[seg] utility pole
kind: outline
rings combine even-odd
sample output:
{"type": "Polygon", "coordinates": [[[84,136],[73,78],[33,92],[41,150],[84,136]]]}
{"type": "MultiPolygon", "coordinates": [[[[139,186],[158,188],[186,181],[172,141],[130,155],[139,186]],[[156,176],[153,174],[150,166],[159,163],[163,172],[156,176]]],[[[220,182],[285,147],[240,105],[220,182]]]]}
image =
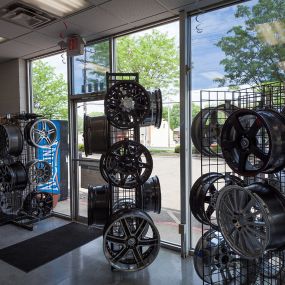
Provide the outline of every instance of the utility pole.
{"type": "Polygon", "coordinates": [[[170,99],[169,95],[168,95],[167,99],[168,97],[168,103],[167,101],[168,107],[168,148],[170,148],[170,99]]]}

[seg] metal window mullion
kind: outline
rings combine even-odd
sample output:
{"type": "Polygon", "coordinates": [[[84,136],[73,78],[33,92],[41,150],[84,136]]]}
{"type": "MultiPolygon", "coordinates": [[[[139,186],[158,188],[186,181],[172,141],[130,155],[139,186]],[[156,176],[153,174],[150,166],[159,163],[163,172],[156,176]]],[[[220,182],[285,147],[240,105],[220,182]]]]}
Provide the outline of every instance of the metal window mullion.
{"type": "Polygon", "coordinates": [[[78,169],[77,164],[79,163],[75,160],[76,156],[76,102],[73,100],[71,100],[73,93],[73,58],[69,57],[67,61],[68,65],[67,64],[68,74],[68,110],[69,132],[69,165],[70,187],[70,213],[72,220],[77,219],[78,215],[78,195],[77,191],[78,181],[78,169]]]}
{"type": "Polygon", "coordinates": [[[181,189],[181,223],[180,227],[181,241],[181,256],[184,257],[188,256],[191,246],[191,224],[189,204],[189,197],[191,181],[191,146],[190,129],[191,107],[191,100],[189,90],[189,77],[188,73],[189,59],[189,23],[186,11],[182,11],[180,14],[180,107],[180,147],[181,189]]]}

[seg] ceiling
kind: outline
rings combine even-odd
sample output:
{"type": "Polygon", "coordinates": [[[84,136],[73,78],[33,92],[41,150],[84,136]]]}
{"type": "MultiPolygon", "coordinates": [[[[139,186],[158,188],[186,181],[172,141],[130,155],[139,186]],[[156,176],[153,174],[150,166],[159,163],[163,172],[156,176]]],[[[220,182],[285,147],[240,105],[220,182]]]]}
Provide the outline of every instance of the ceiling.
{"type": "MultiPolygon", "coordinates": [[[[196,9],[219,2],[226,2],[221,0],[122,0],[87,0],[91,4],[83,10],[69,16],[57,19],[51,23],[43,27],[35,29],[31,29],[0,19],[0,36],[9,39],[0,44],[0,63],[15,58],[22,58],[27,59],[42,55],[53,51],[60,50],[58,43],[68,35],[75,34],[79,34],[87,40],[93,40],[114,34],[173,17],[178,16],[180,11],[184,10],[187,11],[196,9]]],[[[0,8],[16,1],[11,0],[0,0],[0,8]]]]}

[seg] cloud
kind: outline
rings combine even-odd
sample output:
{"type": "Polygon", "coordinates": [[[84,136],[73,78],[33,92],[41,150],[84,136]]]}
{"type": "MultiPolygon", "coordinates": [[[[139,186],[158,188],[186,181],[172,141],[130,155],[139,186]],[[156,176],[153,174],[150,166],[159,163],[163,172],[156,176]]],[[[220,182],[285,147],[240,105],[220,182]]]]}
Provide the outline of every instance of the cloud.
{"type": "Polygon", "coordinates": [[[210,71],[206,72],[202,72],[201,75],[206,78],[212,80],[216,79],[217,78],[223,78],[223,74],[217,71],[210,71]]]}

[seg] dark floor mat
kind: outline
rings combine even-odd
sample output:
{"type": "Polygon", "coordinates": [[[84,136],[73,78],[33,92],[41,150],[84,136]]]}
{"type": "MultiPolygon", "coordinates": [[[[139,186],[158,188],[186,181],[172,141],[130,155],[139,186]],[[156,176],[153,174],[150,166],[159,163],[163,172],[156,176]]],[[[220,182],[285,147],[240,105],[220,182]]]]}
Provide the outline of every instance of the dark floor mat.
{"type": "Polygon", "coordinates": [[[81,246],[93,240],[101,235],[101,231],[95,230],[89,230],[87,226],[76,223],[70,223],[66,225],[27,240],[13,245],[0,250],[0,259],[26,272],[28,272],[49,262],[81,246]]]}

